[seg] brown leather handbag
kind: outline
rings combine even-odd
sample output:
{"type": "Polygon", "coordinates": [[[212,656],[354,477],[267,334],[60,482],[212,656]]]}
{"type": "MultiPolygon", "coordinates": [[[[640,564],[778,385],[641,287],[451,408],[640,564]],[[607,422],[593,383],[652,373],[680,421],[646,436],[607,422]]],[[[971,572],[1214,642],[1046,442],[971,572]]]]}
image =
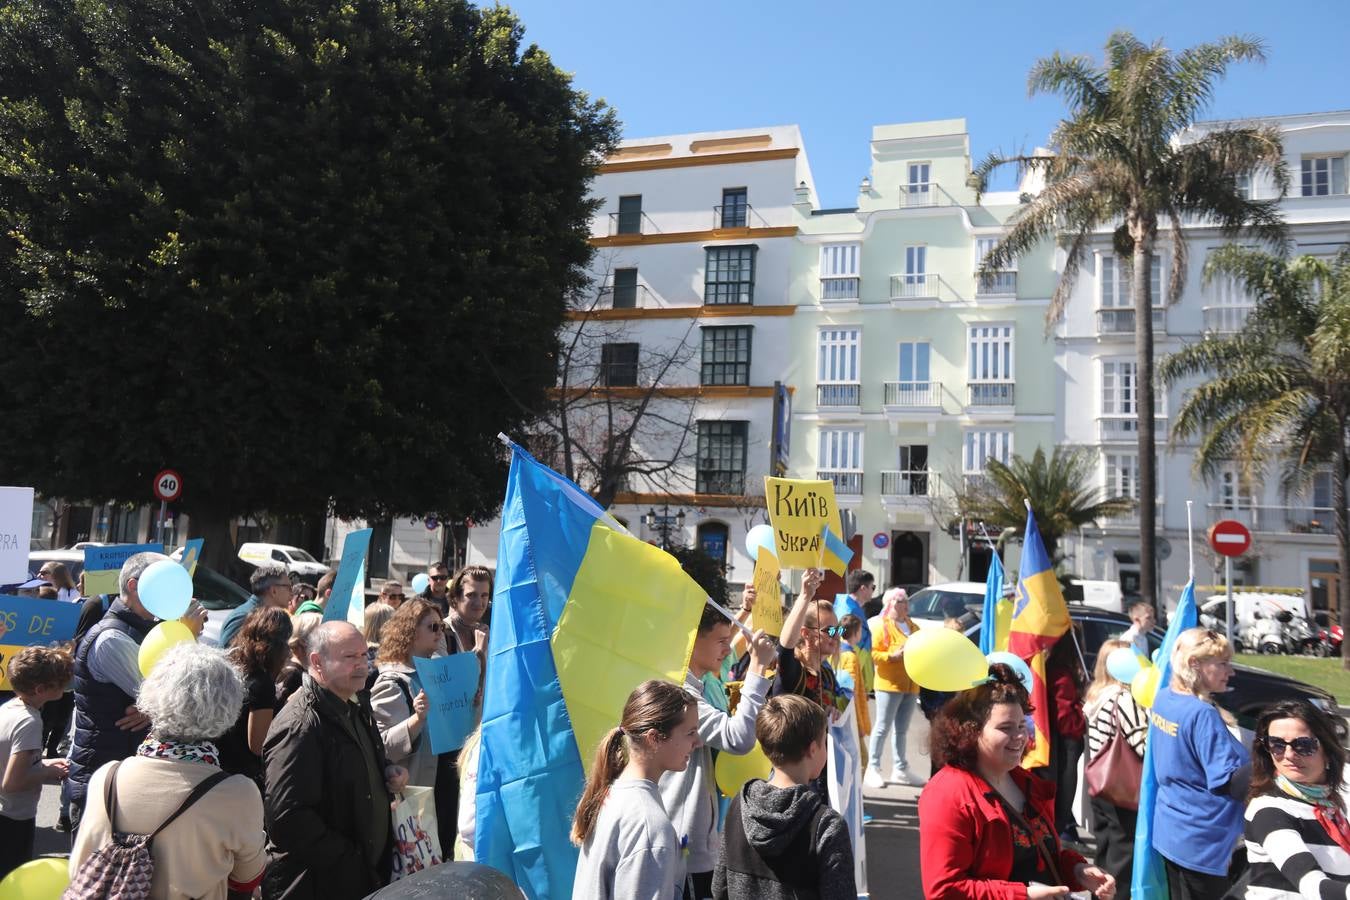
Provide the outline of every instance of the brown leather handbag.
{"type": "Polygon", "coordinates": [[[1122,729],[1113,704],[1113,732],[1105,747],[1085,767],[1085,777],[1089,793],[1118,807],[1133,810],[1138,809],[1143,763],[1128,742],[1122,729]]]}

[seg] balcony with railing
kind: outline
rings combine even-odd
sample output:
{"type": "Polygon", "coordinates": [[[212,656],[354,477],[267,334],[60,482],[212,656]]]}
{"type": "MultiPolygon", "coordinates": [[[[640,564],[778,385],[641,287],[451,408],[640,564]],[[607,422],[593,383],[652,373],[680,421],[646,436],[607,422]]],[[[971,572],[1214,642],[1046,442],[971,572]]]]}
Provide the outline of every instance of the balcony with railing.
{"type": "Polygon", "coordinates": [[[817,383],[817,408],[823,411],[834,409],[858,409],[861,405],[861,384],[854,382],[817,383]]]}
{"type": "Polygon", "coordinates": [[[890,296],[892,300],[938,299],[941,281],[940,276],[936,274],[920,273],[893,274],[890,279],[890,296]]]}
{"type": "Polygon", "coordinates": [[[768,223],[749,203],[729,203],[713,206],[713,230],[755,228],[762,228],[769,227],[768,223]]]}
{"type": "MultiPolygon", "coordinates": [[[[1102,442],[1127,442],[1132,444],[1137,442],[1138,428],[1137,417],[1132,413],[1123,415],[1101,416],[1097,419],[1098,440],[1102,442]]],[[[1167,417],[1154,415],[1155,442],[1167,441],[1168,432],[1167,417]]]]}
{"type": "Polygon", "coordinates": [[[936,182],[913,182],[900,184],[899,197],[899,207],[904,208],[926,208],[960,206],[961,204],[936,182]]]}
{"type": "Polygon", "coordinates": [[[1249,305],[1222,305],[1203,307],[1204,330],[1214,333],[1235,333],[1242,330],[1247,319],[1254,307],[1249,305]]]}
{"type": "Polygon", "coordinates": [[[858,301],[860,294],[860,278],[854,276],[850,277],[829,277],[820,279],[820,302],[858,301]]]}
{"type": "Polygon", "coordinates": [[[939,475],[931,470],[919,469],[917,470],[882,470],[881,475],[881,492],[883,503],[901,504],[908,503],[919,504],[926,503],[931,496],[940,493],[939,475]]]}
{"type": "Polygon", "coordinates": [[[861,498],[863,491],[864,473],[860,471],[829,469],[818,469],[816,475],[818,480],[831,480],[837,498],[861,498]]]}
{"type": "Polygon", "coordinates": [[[884,383],[883,406],[896,410],[940,409],[942,405],[942,390],[941,383],[936,381],[898,381],[884,383]]]}
{"type": "MultiPolygon", "coordinates": [[[[1133,335],[1135,331],[1135,310],[1128,308],[1102,308],[1097,310],[1097,329],[1099,334],[1110,335],[1133,335]]],[[[1152,327],[1155,332],[1165,331],[1166,317],[1166,309],[1155,306],[1152,310],[1152,327]]]]}
{"type": "Polygon", "coordinates": [[[1208,510],[1211,523],[1224,519],[1236,519],[1254,532],[1298,534],[1335,534],[1334,509],[1330,507],[1301,506],[1259,505],[1230,501],[1225,503],[1208,503],[1208,510]]]}
{"type": "Polygon", "coordinates": [[[654,294],[646,285],[615,285],[611,283],[601,288],[596,306],[597,309],[649,309],[659,306],[654,294]]]}
{"type": "Polygon", "coordinates": [[[1016,296],[1017,290],[1017,271],[997,271],[985,275],[975,274],[977,298],[982,297],[995,297],[1016,296]]]}
{"type": "Polygon", "coordinates": [[[1004,381],[974,381],[968,383],[969,398],[968,407],[1012,407],[1015,402],[1015,383],[1004,381]]]}
{"type": "Polygon", "coordinates": [[[661,233],[661,229],[656,224],[646,213],[638,211],[609,212],[609,228],[608,235],[613,236],[656,234],[661,233]]]}

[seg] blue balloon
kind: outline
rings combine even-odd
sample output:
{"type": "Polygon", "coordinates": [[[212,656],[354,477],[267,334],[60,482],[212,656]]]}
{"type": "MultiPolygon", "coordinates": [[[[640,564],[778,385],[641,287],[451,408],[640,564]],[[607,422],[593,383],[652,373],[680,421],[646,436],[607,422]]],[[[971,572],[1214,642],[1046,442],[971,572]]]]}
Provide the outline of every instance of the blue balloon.
{"type": "Polygon", "coordinates": [[[429,576],[424,573],[420,573],[412,577],[410,586],[413,593],[419,595],[426,591],[429,585],[429,576]]]}
{"type": "Polygon", "coordinates": [[[988,654],[986,658],[991,665],[997,663],[1005,664],[1012,668],[1029,693],[1032,689],[1032,672],[1025,661],[1011,652],[1005,651],[995,651],[988,654]]]}
{"type": "Polygon", "coordinates": [[[181,564],[168,558],[154,563],[146,569],[138,579],[137,590],[140,602],[149,613],[164,621],[176,620],[186,613],[192,598],[193,590],[192,578],[181,564]]]}
{"type": "Polygon", "coordinates": [[[774,536],[772,526],[765,524],[759,524],[748,530],[745,539],[745,545],[748,556],[753,560],[757,559],[759,546],[768,550],[770,554],[776,556],[774,536]]]}
{"type": "Polygon", "coordinates": [[[1125,684],[1129,685],[1146,663],[1131,647],[1121,647],[1111,651],[1107,658],[1107,670],[1111,677],[1125,684]]]}

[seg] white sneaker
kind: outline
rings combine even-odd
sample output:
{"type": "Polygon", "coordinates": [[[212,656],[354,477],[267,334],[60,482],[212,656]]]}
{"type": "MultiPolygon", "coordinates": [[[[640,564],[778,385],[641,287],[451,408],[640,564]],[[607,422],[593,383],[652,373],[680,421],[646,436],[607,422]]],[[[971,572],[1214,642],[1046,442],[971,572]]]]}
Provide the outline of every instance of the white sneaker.
{"type": "Polygon", "coordinates": [[[886,787],[886,782],[878,768],[868,766],[865,771],[863,778],[864,785],[870,788],[881,789],[886,787]]]}
{"type": "Polygon", "coordinates": [[[925,781],[912,774],[906,769],[894,769],[891,775],[890,781],[896,784],[906,786],[921,786],[925,781]]]}

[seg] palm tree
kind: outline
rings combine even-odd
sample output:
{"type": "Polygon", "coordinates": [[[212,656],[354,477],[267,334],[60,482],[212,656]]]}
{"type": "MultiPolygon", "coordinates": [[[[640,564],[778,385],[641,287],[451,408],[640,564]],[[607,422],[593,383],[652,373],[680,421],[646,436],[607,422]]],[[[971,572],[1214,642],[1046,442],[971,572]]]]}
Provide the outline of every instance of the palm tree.
{"type": "Polygon", "coordinates": [[[1236,177],[1260,169],[1270,170],[1282,196],[1289,182],[1278,131],[1268,127],[1218,127],[1184,143],[1180,138],[1211,101],[1215,85],[1233,62],[1265,59],[1260,41],[1232,36],[1173,54],[1159,43],[1149,46],[1124,31],[1114,33],[1106,44],[1106,65],[1100,68],[1085,56],[1063,57],[1057,53],[1036,63],[1029,75],[1029,92],[1061,94],[1070,110],[1051,136],[1051,151],[1036,155],[990,156],[971,175],[978,196],[986,190],[990,173],[1006,164],[1040,175],[1046,186],[1012,219],[1009,231],[981,264],[980,278],[1010,267],[1017,257],[1048,239],[1063,238],[1068,253],[1047,314],[1047,332],[1061,316],[1084,257],[1097,231],[1111,229],[1116,254],[1132,263],[1131,292],[1135,318],[1136,377],[1141,563],[1140,593],[1144,599],[1155,603],[1156,480],[1151,275],[1153,253],[1163,239],[1160,228],[1170,231],[1171,271],[1167,292],[1168,304],[1177,301],[1186,278],[1187,249],[1181,225],[1188,218],[1205,220],[1231,237],[1245,229],[1259,240],[1282,241],[1284,232],[1276,200],[1246,200],[1237,189],[1236,177]]]}
{"type": "MultiPolygon", "coordinates": [[[[1198,473],[1209,477],[1224,461],[1235,460],[1248,480],[1260,475],[1270,463],[1278,468],[1281,492],[1287,498],[1304,494],[1316,472],[1330,468],[1340,576],[1338,604],[1342,623],[1350,622],[1350,516],[1347,512],[1346,480],[1350,473],[1350,250],[1343,250],[1332,263],[1305,255],[1289,261],[1247,248],[1228,246],[1212,254],[1205,267],[1205,278],[1232,277],[1244,284],[1256,304],[1242,332],[1230,337],[1203,339],[1162,360],[1158,373],[1167,385],[1203,375],[1204,380],[1190,391],[1176,419],[1171,441],[1200,435],[1195,465],[1198,473]]],[[[1343,646],[1344,667],[1350,668],[1350,656],[1343,646]]]]}
{"type": "Polygon", "coordinates": [[[1135,501],[1125,497],[1105,497],[1097,484],[1097,453],[1087,448],[1062,445],[1055,447],[1049,460],[1039,446],[1029,461],[1015,453],[1006,465],[994,459],[987,460],[983,479],[970,479],[956,497],[962,517],[983,521],[995,534],[1010,529],[1020,535],[1024,530],[1026,518],[1025,500],[1030,502],[1043,543],[1052,562],[1057,561],[1058,544],[1062,537],[1091,522],[1127,515],[1135,508],[1135,501]]]}

